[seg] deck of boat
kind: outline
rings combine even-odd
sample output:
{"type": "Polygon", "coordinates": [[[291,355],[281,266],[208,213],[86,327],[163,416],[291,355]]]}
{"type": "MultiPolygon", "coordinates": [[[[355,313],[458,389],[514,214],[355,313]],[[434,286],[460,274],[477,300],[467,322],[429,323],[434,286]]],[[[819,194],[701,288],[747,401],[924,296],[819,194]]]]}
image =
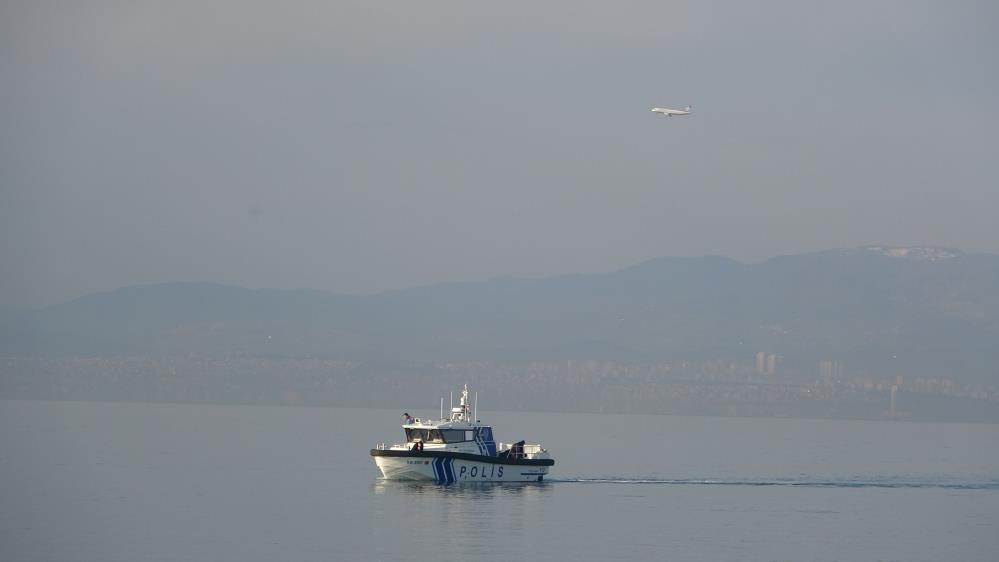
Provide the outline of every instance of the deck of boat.
{"type": "Polygon", "coordinates": [[[492,456],[442,450],[425,450],[421,451],[390,449],[370,449],[370,456],[424,458],[451,458],[479,462],[497,464],[529,466],[554,466],[554,459],[550,458],[533,459],[529,458],[519,458],[512,456],[492,456]]]}

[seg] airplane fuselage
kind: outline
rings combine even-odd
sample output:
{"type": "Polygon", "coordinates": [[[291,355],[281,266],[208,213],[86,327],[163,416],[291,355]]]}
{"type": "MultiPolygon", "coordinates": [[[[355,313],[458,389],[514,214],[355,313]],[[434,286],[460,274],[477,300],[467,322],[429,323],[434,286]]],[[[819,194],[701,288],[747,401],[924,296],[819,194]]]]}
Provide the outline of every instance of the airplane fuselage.
{"type": "Polygon", "coordinates": [[[691,106],[688,106],[682,110],[660,107],[653,107],[651,111],[667,117],[686,115],[690,114],[692,110],[691,106]]]}

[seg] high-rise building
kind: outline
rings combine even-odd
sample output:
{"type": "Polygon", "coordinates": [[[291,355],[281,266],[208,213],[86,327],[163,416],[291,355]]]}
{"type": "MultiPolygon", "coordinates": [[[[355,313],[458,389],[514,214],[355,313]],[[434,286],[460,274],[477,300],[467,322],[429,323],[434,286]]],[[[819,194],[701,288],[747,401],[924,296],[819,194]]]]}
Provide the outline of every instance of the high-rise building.
{"type": "Polygon", "coordinates": [[[844,374],[844,367],[842,363],[838,361],[828,360],[821,360],[819,363],[819,374],[822,379],[827,385],[831,385],[834,380],[841,379],[844,374]]]}
{"type": "Polygon", "coordinates": [[[761,351],[756,353],[756,371],[761,374],[766,372],[766,368],[767,354],[761,351]]]}
{"type": "Polygon", "coordinates": [[[831,386],[833,380],[834,366],[834,362],[830,360],[823,360],[819,362],[819,375],[825,385],[831,386]]]}
{"type": "Polygon", "coordinates": [[[780,359],[778,355],[772,353],[767,356],[767,374],[773,375],[776,371],[780,359]]]}

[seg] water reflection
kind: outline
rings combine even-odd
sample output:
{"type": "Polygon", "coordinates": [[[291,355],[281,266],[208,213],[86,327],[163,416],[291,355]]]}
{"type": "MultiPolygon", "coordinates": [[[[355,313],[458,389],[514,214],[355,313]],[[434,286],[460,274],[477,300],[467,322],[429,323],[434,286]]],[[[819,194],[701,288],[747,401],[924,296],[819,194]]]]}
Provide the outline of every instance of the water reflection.
{"type": "Polygon", "coordinates": [[[527,497],[538,497],[550,492],[552,487],[550,483],[544,482],[471,482],[447,485],[430,482],[376,479],[372,483],[372,489],[374,493],[380,495],[389,493],[402,495],[419,496],[426,495],[441,499],[452,497],[483,499],[488,499],[500,494],[506,497],[515,497],[519,495],[527,497]]]}
{"type": "Polygon", "coordinates": [[[543,525],[552,503],[551,499],[556,487],[546,483],[463,483],[459,485],[440,485],[430,482],[397,481],[377,479],[371,483],[371,512],[381,534],[396,539],[374,545],[374,558],[391,559],[406,557],[414,559],[513,559],[522,556],[520,539],[543,525]]]}

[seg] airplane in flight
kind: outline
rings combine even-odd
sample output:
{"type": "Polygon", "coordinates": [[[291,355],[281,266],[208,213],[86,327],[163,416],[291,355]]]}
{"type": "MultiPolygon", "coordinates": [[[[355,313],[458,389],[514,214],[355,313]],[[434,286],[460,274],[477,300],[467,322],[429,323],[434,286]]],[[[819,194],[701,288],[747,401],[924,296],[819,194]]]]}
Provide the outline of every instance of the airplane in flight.
{"type": "Polygon", "coordinates": [[[683,110],[667,108],[663,107],[653,107],[651,110],[652,112],[660,114],[667,117],[677,116],[688,115],[692,112],[692,106],[688,105],[683,110]]]}

